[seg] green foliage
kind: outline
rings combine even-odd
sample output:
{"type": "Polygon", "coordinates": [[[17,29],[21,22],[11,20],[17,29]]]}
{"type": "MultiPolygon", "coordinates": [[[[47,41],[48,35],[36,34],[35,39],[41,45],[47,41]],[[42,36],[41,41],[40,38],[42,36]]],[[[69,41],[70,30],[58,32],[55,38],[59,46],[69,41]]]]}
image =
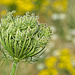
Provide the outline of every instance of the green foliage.
{"type": "Polygon", "coordinates": [[[50,27],[46,27],[46,25],[44,24],[39,24],[38,21],[38,16],[35,16],[35,14],[31,14],[30,16],[28,11],[24,16],[18,16],[14,17],[13,14],[14,13],[16,12],[14,11],[11,12],[7,12],[6,16],[4,16],[1,18],[0,31],[0,41],[2,45],[4,48],[3,50],[2,48],[2,51],[6,58],[7,58],[13,61],[18,62],[22,60],[29,62],[32,61],[36,61],[39,57],[45,50],[44,49],[50,39],[51,33],[50,27]]]}

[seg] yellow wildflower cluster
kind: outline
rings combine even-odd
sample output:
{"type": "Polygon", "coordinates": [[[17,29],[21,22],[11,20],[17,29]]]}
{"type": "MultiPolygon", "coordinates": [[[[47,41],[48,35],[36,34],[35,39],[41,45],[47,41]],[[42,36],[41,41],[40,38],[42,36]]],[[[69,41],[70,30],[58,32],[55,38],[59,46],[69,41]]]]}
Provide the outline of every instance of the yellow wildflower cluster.
{"type": "Polygon", "coordinates": [[[57,70],[55,69],[45,69],[41,71],[40,72],[38,75],[57,75],[57,70]]]}
{"type": "Polygon", "coordinates": [[[13,4],[15,0],[0,0],[0,5],[9,5],[13,4]]]}
{"type": "Polygon", "coordinates": [[[1,0],[0,3],[0,5],[4,5],[9,6],[7,7],[11,9],[14,8],[13,11],[14,10],[16,9],[18,13],[21,13],[19,14],[24,13],[27,11],[31,11],[34,7],[34,5],[32,1],[33,0],[1,0]],[[16,7],[14,7],[14,6],[15,6],[16,7]]]}
{"type": "Polygon", "coordinates": [[[72,66],[72,62],[70,61],[72,61],[72,57],[71,54],[70,54],[68,49],[63,49],[61,53],[60,54],[59,61],[60,59],[58,66],[60,69],[64,69],[68,70],[71,74],[71,75],[75,75],[75,71],[74,73],[75,68],[72,66]]]}
{"type": "Polygon", "coordinates": [[[38,75],[57,75],[58,73],[55,67],[56,65],[56,60],[57,62],[56,57],[51,57],[47,59],[46,58],[45,63],[47,67],[47,69],[45,69],[41,71],[40,71],[38,75]]]}
{"type": "Polygon", "coordinates": [[[12,10],[16,10],[17,12],[17,14],[23,14],[27,11],[33,11],[31,10],[35,11],[39,11],[43,13],[45,13],[49,15],[50,15],[54,12],[66,12],[68,8],[68,0],[0,0],[0,5],[4,5],[7,6],[7,9],[12,10]]]}
{"type": "MultiPolygon", "coordinates": [[[[60,73],[59,71],[61,70],[61,72],[63,72],[63,69],[65,74],[65,71],[68,71],[69,74],[71,74],[71,75],[75,75],[75,68],[73,66],[71,61],[71,58],[72,58],[71,54],[70,54],[69,49],[66,48],[60,51],[59,53],[61,54],[57,55],[57,56],[53,56],[48,58],[48,59],[45,60],[45,64],[46,64],[47,69],[45,69],[39,72],[39,74],[38,75],[59,75],[60,73]]],[[[62,73],[63,74],[63,73],[62,73]]],[[[66,74],[65,75],[66,75],[66,74]]]]}
{"type": "Polygon", "coordinates": [[[40,72],[38,75],[49,75],[49,70],[47,69],[45,69],[41,71],[40,72]]]}
{"type": "Polygon", "coordinates": [[[58,12],[66,12],[68,8],[68,0],[55,0],[54,2],[53,0],[52,7],[53,9],[58,12]]]}
{"type": "Polygon", "coordinates": [[[34,5],[31,0],[15,0],[15,3],[17,7],[17,10],[22,11],[20,12],[27,11],[31,11],[34,7],[34,5]]]}
{"type": "Polygon", "coordinates": [[[60,63],[58,64],[59,66],[59,68],[64,68],[68,69],[68,70],[72,68],[71,59],[71,57],[68,51],[68,49],[66,49],[62,50],[62,52],[60,54],[60,58],[59,56],[60,63]]]}
{"type": "Polygon", "coordinates": [[[57,61],[55,57],[51,57],[45,60],[45,65],[46,63],[47,68],[53,68],[56,62],[57,61]]]}

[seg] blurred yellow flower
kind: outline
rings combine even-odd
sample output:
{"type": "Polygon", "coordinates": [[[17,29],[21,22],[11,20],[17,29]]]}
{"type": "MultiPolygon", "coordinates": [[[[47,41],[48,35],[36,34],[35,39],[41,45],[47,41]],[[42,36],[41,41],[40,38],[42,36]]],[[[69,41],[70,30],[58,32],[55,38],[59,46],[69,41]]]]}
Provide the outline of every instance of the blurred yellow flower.
{"type": "Polygon", "coordinates": [[[61,62],[58,64],[58,68],[61,69],[66,69],[70,71],[71,69],[72,71],[72,64],[70,63],[65,63],[61,62]]]}
{"type": "Polygon", "coordinates": [[[68,0],[56,0],[52,2],[54,3],[52,5],[53,9],[59,12],[66,12],[68,8],[68,0]]]}
{"type": "Polygon", "coordinates": [[[16,0],[15,2],[17,7],[17,11],[18,10],[22,12],[25,11],[23,12],[27,11],[31,11],[32,10],[34,6],[32,2],[30,1],[32,0],[16,0]]]}
{"type": "Polygon", "coordinates": [[[59,59],[61,62],[69,63],[70,62],[70,58],[67,56],[60,56],[59,59]]]}
{"type": "Polygon", "coordinates": [[[34,9],[34,4],[32,0],[1,0],[0,3],[0,5],[4,5],[9,6],[7,8],[12,10],[16,10],[17,11],[16,14],[23,14],[27,11],[30,11],[34,9]]]}
{"type": "Polygon", "coordinates": [[[60,52],[60,57],[58,57],[64,61],[65,59],[67,62],[67,59],[70,59],[71,55],[69,52],[69,49],[66,48],[64,49],[60,52]]]}
{"type": "Polygon", "coordinates": [[[65,67],[64,63],[59,63],[58,66],[60,69],[65,68],[65,67]]]}
{"type": "Polygon", "coordinates": [[[43,69],[45,70],[40,71],[38,75],[49,75],[49,70],[47,69],[43,69]]]}
{"type": "Polygon", "coordinates": [[[68,48],[64,48],[66,49],[62,49],[61,54],[62,55],[70,55],[69,50],[68,48]]]}
{"type": "MultiPolygon", "coordinates": [[[[60,51],[59,50],[59,55],[57,56],[53,56],[47,59],[45,59],[45,63],[47,67],[47,71],[48,71],[50,72],[46,72],[49,73],[47,75],[58,75],[60,70],[63,72],[63,70],[65,74],[65,71],[69,71],[67,72],[71,74],[71,75],[75,75],[75,69],[73,65],[72,64],[72,60],[71,62],[72,59],[70,58],[74,57],[70,55],[72,54],[68,51],[70,50],[66,48],[64,49],[60,51]]],[[[40,74],[41,75],[46,75],[46,73],[44,74],[44,71],[40,71],[39,75],[40,74]],[[43,72],[43,73],[42,74],[42,72],[43,72]]]]}
{"type": "Polygon", "coordinates": [[[49,73],[50,71],[49,75],[58,75],[58,71],[54,68],[50,68],[52,69],[49,69],[49,73]]]}
{"type": "Polygon", "coordinates": [[[9,10],[16,10],[17,11],[16,14],[23,14],[27,11],[34,11],[32,10],[36,11],[40,11],[40,13],[43,13],[49,16],[51,16],[53,13],[58,12],[66,12],[68,9],[68,0],[1,0],[0,3],[0,5],[4,5],[7,6],[8,11],[9,10]]]}
{"type": "Polygon", "coordinates": [[[73,70],[72,68],[71,74],[74,75],[75,75],[75,67],[73,70]]]}
{"type": "Polygon", "coordinates": [[[54,67],[55,64],[57,60],[56,61],[56,57],[51,57],[47,59],[46,58],[45,63],[48,68],[50,68],[54,67]]]}
{"type": "Polygon", "coordinates": [[[56,69],[54,68],[50,69],[45,69],[39,72],[38,75],[58,75],[58,73],[56,69]]]}
{"type": "Polygon", "coordinates": [[[65,65],[67,70],[71,71],[73,67],[71,63],[66,63],[66,65],[65,65]]]}
{"type": "Polygon", "coordinates": [[[0,0],[0,4],[5,5],[10,5],[14,3],[14,0],[0,0]]]}

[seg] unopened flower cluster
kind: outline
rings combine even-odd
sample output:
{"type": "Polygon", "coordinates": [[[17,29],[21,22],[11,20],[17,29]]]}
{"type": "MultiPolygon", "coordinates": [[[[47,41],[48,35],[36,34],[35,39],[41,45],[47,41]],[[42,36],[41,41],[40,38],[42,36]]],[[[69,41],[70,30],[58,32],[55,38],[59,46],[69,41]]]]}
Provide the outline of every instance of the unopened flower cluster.
{"type": "Polygon", "coordinates": [[[39,59],[39,56],[41,56],[45,50],[44,49],[48,42],[49,42],[51,34],[51,30],[50,27],[46,27],[46,25],[44,24],[39,24],[38,21],[38,16],[35,16],[35,14],[31,14],[30,16],[28,11],[24,16],[18,16],[14,17],[13,14],[16,11],[11,11],[13,12],[7,12],[6,15],[1,18],[0,29],[0,41],[3,47],[1,48],[4,48],[0,51],[4,54],[4,56],[7,58],[13,61],[19,62],[20,61],[25,61],[29,62],[31,61],[35,61],[39,59]]]}

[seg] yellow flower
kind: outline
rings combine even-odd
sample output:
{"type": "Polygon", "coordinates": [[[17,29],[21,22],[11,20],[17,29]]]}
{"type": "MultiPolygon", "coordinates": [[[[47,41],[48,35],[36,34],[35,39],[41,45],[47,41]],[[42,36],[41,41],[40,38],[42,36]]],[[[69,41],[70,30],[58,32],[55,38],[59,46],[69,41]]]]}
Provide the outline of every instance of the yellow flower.
{"type": "Polygon", "coordinates": [[[49,75],[49,70],[47,69],[45,69],[41,71],[37,74],[40,75],[49,75]]]}
{"type": "Polygon", "coordinates": [[[70,61],[71,54],[70,56],[69,49],[66,48],[64,49],[60,52],[59,58],[63,61],[66,60],[66,62],[68,58],[70,61]]]}
{"type": "Polygon", "coordinates": [[[61,55],[70,55],[69,50],[70,49],[66,48],[61,51],[61,55]]]}
{"type": "Polygon", "coordinates": [[[72,69],[73,68],[71,63],[65,63],[66,67],[67,70],[71,71],[72,69]]]}
{"type": "Polygon", "coordinates": [[[50,68],[52,69],[49,69],[49,73],[50,71],[49,75],[58,75],[58,71],[54,68],[50,68]]]}
{"type": "Polygon", "coordinates": [[[66,69],[70,71],[71,69],[72,71],[72,64],[71,63],[67,63],[61,62],[58,64],[58,68],[62,69],[66,69]]]}
{"type": "Polygon", "coordinates": [[[67,56],[60,56],[59,59],[61,62],[69,63],[70,62],[70,58],[67,56]]]}
{"type": "Polygon", "coordinates": [[[75,75],[75,68],[74,68],[71,70],[71,74],[74,75],[75,75]]]}
{"type": "Polygon", "coordinates": [[[6,5],[10,5],[14,3],[14,1],[12,0],[0,0],[0,4],[6,5]]]}
{"type": "Polygon", "coordinates": [[[30,1],[32,0],[19,0],[15,1],[15,2],[17,6],[17,10],[21,11],[21,12],[25,11],[23,12],[27,11],[31,11],[32,10],[34,6],[32,2],[30,1]]]}
{"type": "Polygon", "coordinates": [[[45,69],[39,72],[38,75],[58,75],[58,73],[56,69],[54,68],[50,68],[52,69],[45,69]]]}
{"type": "Polygon", "coordinates": [[[66,12],[68,8],[68,1],[66,0],[55,0],[52,5],[52,6],[54,9],[55,10],[61,12],[66,12]]]}
{"type": "Polygon", "coordinates": [[[70,60],[71,57],[69,51],[70,50],[66,48],[64,49],[60,52],[59,60],[60,62],[58,65],[59,68],[65,68],[69,70],[72,69],[71,58],[70,60]]]}
{"type": "Polygon", "coordinates": [[[45,63],[48,68],[50,68],[54,67],[55,64],[57,60],[56,61],[56,57],[51,57],[47,59],[46,58],[45,63]]]}
{"type": "MultiPolygon", "coordinates": [[[[75,68],[73,66],[71,61],[72,59],[71,59],[72,58],[70,54],[69,49],[66,48],[60,51],[58,56],[57,57],[53,56],[45,60],[46,67],[47,66],[48,70],[47,71],[49,71],[47,75],[58,75],[58,73],[60,69],[62,71],[64,69],[64,73],[66,69],[71,75],[75,75],[75,68]]],[[[44,74],[40,74],[40,75],[44,75],[44,74]]],[[[44,70],[43,73],[44,73],[44,70]]],[[[62,72],[61,72],[62,73],[62,72]]],[[[46,75],[46,74],[45,75],[46,75]]]]}
{"type": "Polygon", "coordinates": [[[60,69],[65,68],[64,62],[63,64],[62,62],[58,64],[58,66],[60,69]]]}

